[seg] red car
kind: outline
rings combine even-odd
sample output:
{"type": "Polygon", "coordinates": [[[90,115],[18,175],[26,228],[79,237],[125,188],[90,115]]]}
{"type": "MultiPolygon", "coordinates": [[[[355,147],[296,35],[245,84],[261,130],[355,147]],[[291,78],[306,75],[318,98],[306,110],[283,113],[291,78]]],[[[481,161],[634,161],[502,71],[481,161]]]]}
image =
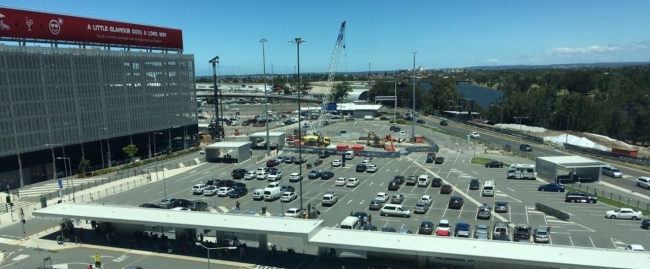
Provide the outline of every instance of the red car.
{"type": "Polygon", "coordinates": [[[292,111],[291,110],[287,110],[282,113],[286,114],[292,114],[292,111]]]}
{"type": "Polygon", "coordinates": [[[274,167],[280,164],[280,162],[278,160],[274,159],[267,161],[266,166],[269,167],[274,167]]]}
{"type": "Polygon", "coordinates": [[[442,194],[450,194],[453,190],[452,186],[448,184],[443,184],[440,190],[441,195],[442,194]]]}
{"type": "Polygon", "coordinates": [[[446,230],[440,229],[435,232],[436,237],[437,236],[449,236],[451,235],[450,230],[446,230]]]}

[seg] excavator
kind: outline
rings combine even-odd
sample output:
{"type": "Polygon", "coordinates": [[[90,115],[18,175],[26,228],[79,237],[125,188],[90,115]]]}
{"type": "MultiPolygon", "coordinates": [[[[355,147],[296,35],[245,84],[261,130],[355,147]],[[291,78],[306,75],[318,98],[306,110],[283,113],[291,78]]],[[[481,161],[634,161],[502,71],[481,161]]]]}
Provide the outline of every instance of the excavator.
{"type": "Polygon", "coordinates": [[[367,146],[382,148],[384,147],[384,141],[379,138],[374,132],[370,132],[368,133],[367,142],[367,146]],[[372,144],[371,142],[372,139],[372,144]]]}
{"type": "Polygon", "coordinates": [[[385,140],[390,141],[390,147],[384,147],[385,150],[390,152],[394,152],[397,150],[394,147],[394,138],[390,135],[386,135],[385,140]]]}

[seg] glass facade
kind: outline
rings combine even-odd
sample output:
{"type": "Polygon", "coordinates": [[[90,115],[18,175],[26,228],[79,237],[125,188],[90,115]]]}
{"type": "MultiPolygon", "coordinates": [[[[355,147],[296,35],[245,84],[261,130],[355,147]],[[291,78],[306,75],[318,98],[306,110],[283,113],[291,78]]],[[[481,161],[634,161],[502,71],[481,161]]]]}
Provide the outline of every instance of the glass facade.
{"type": "Polygon", "coordinates": [[[45,144],[72,145],[197,124],[194,61],[194,56],[182,54],[137,52],[90,49],[13,46],[0,45],[0,157],[48,149],[45,144]]]}

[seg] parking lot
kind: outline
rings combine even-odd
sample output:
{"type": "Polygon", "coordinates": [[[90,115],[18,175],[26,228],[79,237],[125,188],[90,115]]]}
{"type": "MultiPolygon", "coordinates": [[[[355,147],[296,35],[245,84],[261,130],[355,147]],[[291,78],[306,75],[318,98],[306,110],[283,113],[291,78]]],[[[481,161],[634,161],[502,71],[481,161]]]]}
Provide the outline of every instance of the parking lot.
{"type": "MultiPolygon", "coordinates": [[[[649,232],[640,228],[640,221],[603,219],[604,213],[612,208],[604,204],[576,204],[564,202],[564,193],[539,192],[537,188],[543,183],[539,181],[506,180],[506,168],[487,168],[470,164],[470,159],[474,156],[472,152],[442,148],[438,155],[446,157],[444,164],[425,163],[426,153],[415,153],[396,159],[375,158],[372,162],[380,168],[376,173],[356,172],[354,167],[364,159],[360,157],[347,161],[346,167],[330,167],[330,162],[342,156],[329,156],[322,165],[313,169],[331,171],[336,175],[331,179],[306,179],[310,170],[303,165],[302,200],[303,206],[315,205],[321,213],[319,217],[327,227],[337,227],[344,218],[352,212],[362,211],[372,215],[372,224],[378,227],[405,228],[417,233],[420,223],[425,220],[437,223],[442,219],[448,219],[452,225],[459,222],[466,222],[474,228],[478,223],[492,227],[496,221],[511,222],[511,227],[517,224],[529,224],[532,228],[551,227],[551,244],[586,247],[607,248],[620,248],[629,243],[644,243],[648,238],[649,232]],[[369,210],[368,205],[378,192],[401,193],[406,197],[402,204],[411,210],[423,195],[429,195],[434,199],[426,214],[414,214],[409,218],[380,216],[378,212],[369,210]],[[401,186],[398,191],[387,191],[388,182],[396,175],[410,176],[428,174],[430,178],[440,177],[454,188],[452,194],[440,194],[440,189],[436,187],[401,186]],[[486,204],[492,207],[496,201],[506,201],[509,205],[508,213],[494,213],[489,220],[477,219],[476,214],[479,205],[486,204]],[[495,197],[482,197],[479,190],[469,190],[469,181],[475,177],[482,181],[493,179],[496,183],[495,197]],[[569,222],[556,219],[534,210],[535,203],[542,203],[568,213],[572,217],[569,222]],[[355,187],[339,187],[334,185],[337,177],[358,178],[361,183],[355,187]],[[320,205],[321,197],[327,192],[335,192],[339,198],[338,203],[330,207],[320,205]],[[464,197],[464,206],[460,209],[448,209],[447,205],[452,195],[464,197]]],[[[250,160],[240,164],[231,165],[217,164],[208,164],[187,173],[167,180],[167,197],[205,200],[210,204],[216,213],[245,214],[273,217],[279,217],[290,208],[300,208],[301,199],[285,203],[278,201],[254,201],[251,194],[255,189],[263,188],[269,183],[265,180],[235,180],[247,184],[249,194],[238,199],[192,195],[190,189],[193,184],[210,179],[230,179],[230,172],[236,168],[243,168],[250,171],[265,166],[265,162],[256,163],[250,160]],[[235,210],[236,201],[241,202],[241,211],[235,210]],[[267,207],[267,214],[262,214],[262,207],[267,207]]],[[[136,206],[145,202],[156,203],[162,199],[162,185],[158,187],[147,186],[135,196],[132,191],[101,199],[100,203],[136,206]]],[[[383,123],[359,121],[356,127],[351,123],[341,123],[327,127],[329,132],[336,132],[340,129],[361,131],[383,123]]],[[[299,165],[282,163],[278,166],[283,172],[281,184],[293,186],[300,195],[300,184],[288,182],[289,174],[299,171],[299,165]]],[[[501,156],[506,163],[531,163],[531,161],[513,157],[501,156]]],[[[310,163],[316,161],[317,155],[304,154],[310,163]]],[[[297,156],[297,153],[285,153],[281,156],[297,156]]],[[[417,130],[419,134],[427,130],[417,130]]]]}

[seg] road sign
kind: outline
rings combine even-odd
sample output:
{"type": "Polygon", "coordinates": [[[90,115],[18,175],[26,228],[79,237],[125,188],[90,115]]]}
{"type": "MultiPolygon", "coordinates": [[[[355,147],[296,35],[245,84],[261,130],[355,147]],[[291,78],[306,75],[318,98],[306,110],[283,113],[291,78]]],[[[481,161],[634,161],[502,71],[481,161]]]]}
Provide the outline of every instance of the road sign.
{"type": "Polygon", "coordinates": [[[396,97],[394,96],[376,96],[375,99],[375,101],[392,101],[396,99],[396,97]]]}
{"type": "Polygon", "coordinates": [[[63,184],[62,179],[58,179],[57,182],[60,189],[63,189],[63,184]]]}

